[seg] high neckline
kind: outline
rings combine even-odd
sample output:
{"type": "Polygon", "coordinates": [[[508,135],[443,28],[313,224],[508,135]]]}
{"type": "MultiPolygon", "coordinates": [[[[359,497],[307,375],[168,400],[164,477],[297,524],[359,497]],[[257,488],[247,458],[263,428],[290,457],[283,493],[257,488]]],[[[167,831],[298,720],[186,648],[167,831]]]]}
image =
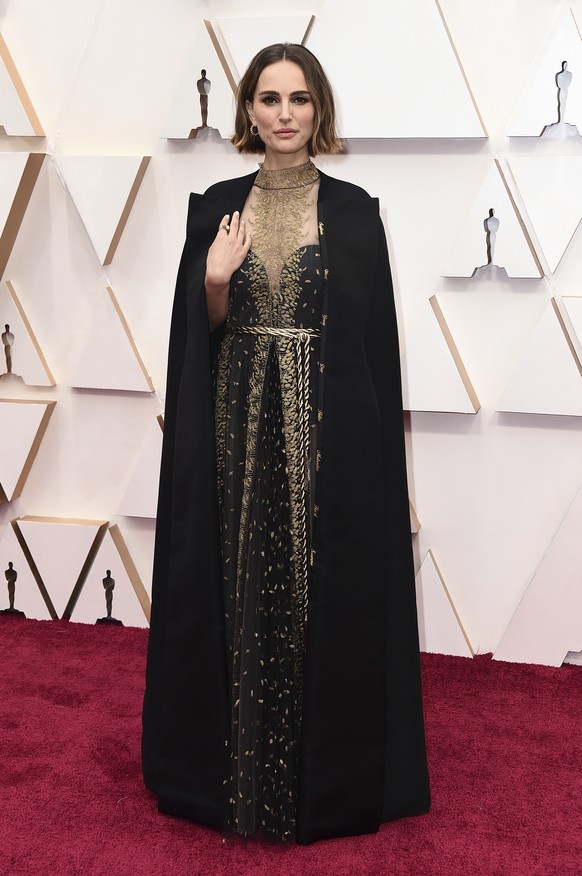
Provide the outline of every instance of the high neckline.
{"type": "Polygon", "coordinates": [[[319,172],[311,160],[309,160],[305,163],[294,167],[277,169],[265,169],[262,163],[255,179],[254,185],[261,189],[290,189],[301,188],[312,184],[319,179],[319,172]]]}

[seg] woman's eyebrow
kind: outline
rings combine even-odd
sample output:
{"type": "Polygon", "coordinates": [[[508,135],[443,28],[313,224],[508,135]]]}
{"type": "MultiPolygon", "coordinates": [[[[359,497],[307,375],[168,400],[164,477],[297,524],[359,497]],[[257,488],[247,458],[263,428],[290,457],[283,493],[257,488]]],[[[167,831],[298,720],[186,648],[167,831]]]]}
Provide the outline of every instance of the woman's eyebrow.
{"type": "MultiPolygon", "coordinates": [[[[278,96],[281,94],[277,91],[273,90],[264,90],[259,92],[259,96],[262,95],[271,95],[278,96]]],[[[309,90],[306,89],[294,91],[289,94],[292,96],[309,94],[309,90]]]]}

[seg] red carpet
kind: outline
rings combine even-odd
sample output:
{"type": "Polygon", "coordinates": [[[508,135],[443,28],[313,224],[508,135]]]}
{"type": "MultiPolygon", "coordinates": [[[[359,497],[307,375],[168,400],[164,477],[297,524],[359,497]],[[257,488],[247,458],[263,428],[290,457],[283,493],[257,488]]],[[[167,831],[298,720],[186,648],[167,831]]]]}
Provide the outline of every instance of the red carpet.
{"type": "Polygon", "coordinates": [[[140,630],[0,618],[0,874],[76,876],[163,876],[248,876],[309,876],[313,874],[388,876],[469,876],[537,876],[582,874],[582,668],[568,666],[557,669],[493,663],[487,656],[471,660],[431,655],[423,656],[428,747],[434,803],[429,815],[384,826],[377,835],[318,843],[309,847],[280,847],[257,842],[224,842],[218,834],[185,821],[159,816],[153,799],[142,785],[139,758],[140,713],[147,632],[140,630]]]}

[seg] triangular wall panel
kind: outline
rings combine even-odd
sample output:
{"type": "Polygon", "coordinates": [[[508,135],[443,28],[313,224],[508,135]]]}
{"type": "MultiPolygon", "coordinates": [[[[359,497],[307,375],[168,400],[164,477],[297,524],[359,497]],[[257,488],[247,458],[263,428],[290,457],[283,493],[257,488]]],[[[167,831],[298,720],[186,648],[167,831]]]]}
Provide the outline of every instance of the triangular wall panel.
{"type": "Polygon", "coordinates": [[[557,300],[551,298],[534,333],[506,387],[497,407],[497,411],[539,414],[582,416],[582,375],[580,363],[565,325],[557,300]]]}
{"type": "Polygon", "coordinates": [[[434,295],[411,333],[405,345],[402,382],[403,389],[404,410],[464,413],[474,414],[480,409],[480,404],[453,339],[437,299],[434,295]]]}
{"type": "Polygon", "coordinates": [[[0,33],[0,127],[3,127],[8,136],[44,136],[44,132],[4,39],[0,33]]]}
{"type": "Polygon", "coordinates": [[[411,533],[414,534],[418,533],[420,531],[421,525],[412,502],[409,501],[409,505],[411,528],[411,533]]]}
{"type": "Polygon", "coordinates": [[[9,563],[12,563],[12,570],[16,572],[14,608],[24,613],[26,617],[42,620],[56,618],[56,612],[50,601],[45,601],[20,545],[12,525],[6,525],[0,543],[0,611],[9,607],[9,598],[7,590],[6,572],[9,568],[9,563]]]}
{"type": "Polygon", "coordinates": [[[3,274],[21,225],[45,157],[43,153],[30,153],[0,152],[0,279],[3,274]]]}
{"type": "Polygon", "coordinates": [[[442,272],[443,276],[458,277],[479,277],[478,269],[486,266],[488,262],[487,235],[485,224],[493,208],[495,218],[500,222],[493,245],[492,264],[504,269],[508,277],[540,278],[542,271],[507,186],[501,166],[496,160],[489,170],[464,221],[458,236],[442,272]]]}
{"type": "Polygon", "coordinates": [[[56,161],[59,171],[81,217],[93,246],[102,265],[108,265],[112,261],[147,168],[150,158],[139,156],[77,156],[57,156],[56,161]]]}
{"type": "Polygon", "coordinates": [[[20,495],[29,474],[55,406],[56,402],[0,399],[0,503],[13,500],[20,495]]]}
{"type": "Polygon", "coordinates": [[[15,197],[26,167],[30,157],[29,153],[19,152],[5,152],[0,155],[0,235],[3,234],[15,197]]]}
{"type": "Polygon", "coordinates": [[[160,415],[152,425],[145,442],[118,510],[118,515],[152,518],[156,518],[163,431],[163,420],[160,415]]]}
{"type": "Polygon", "coordinates": [[[572,343],[576,361],[582,363],[582,297],[565,296],[556,301],[567,334],[572,343]]]}
{"type": "Polygon", "coordinates": [[[152,392],[154,388],[146,368],[112,289],[108,287],[100,305],[86,343],[70,382],[73,387],[142,392],[152,392]]]}
{"type": "Polygon", "coordinates": [[[546,127],[558,123],[558,89],[556,78],[565,60],[573,77],[568,91],[565,112],[565,123],[577,126],[578,132],[582,133],[582,42],[572,11],[568,8],[562,16],[535,64],[532,76],[519,100],[508,131],[509,136],[540,136],[546,127]]]}
{"type": "Polygon", "coordinates": [[[287,42],[298,44],[304,43],[314,16],[307,14],[301,15],[289,15],[222,17],[213,22],[215,32],[226,50],[226,56],[232,59],[232,72],[234,80],[238,82],[254,55],[262,48],[276,43],[287,42]]]}
{"type": "Polygon", "coordinates": [[[560,525],[494,654],[496,660],[557,666],[561,665],[569,651],[576,652],[582,651],[582,528],[582,491],[580,489],[560,525]]]}
{"type": "Polygon", "coordinates": [[[423,652],[473,657],[473,650],[455,608],[449,592],[431,551],[429,550],[416,576],[416,589],[419,625],[420,648],[423,652]]]}
{"type": "Polygon", "coordinates": [[[413,3],[390,4],[389,13],[379,7],[377,0],[361,0],[356,4],[348,0],[323,0],[305,45],[325,62],[325,69],[334,89],[339,111],[341,136],[348,138],[427,138],[456,137],[481,138],[487,135],[473,100],[436,0],[417,0],[413,3]],[[364,91],[371,91],[376,97],[377,112],[370,112],[368,101],[361,97],[364,91]]]}
{"type": "Polygon", "coordinates": [[[582,156],[570,155],[532,155],[511,157],[509,165],[542,250],[553,273],[556,269],[582,218],[582,156]]]}
{"type": "Polygon", "coordinates": [[[13,525],[32,572],[41,590],[46,590],[58,617],[69,617],[85,581],[97,550],[106,532],[107,522],[100,520],[86,520],[25,516],[14,521],[13,525]]]}
{"type": "Polygon", "coordinates": [[[33,386],[55,386],[55,381],[27,316],[12,283],[8,281],[0,286],[0,334],[9,336],[12,342],[10,346],[11,374],[8,373],[8,364],[6,357],[5,344],[0,343],[0,382],[18,380],[33,386]]]}
{"type": "Polygon", "coordinates": [[[150,608],[149,598],[135,568],[118,527],[114,526],[108,531],[99,548],[76,603],[72,608],[71,617],[74,622],[93,623],[107,616],[106,589],[111,583],[110,578],[115,582],[112,591],[112,609],[111,616],[126,625],[144,627],[148,624],[150,608]]]}

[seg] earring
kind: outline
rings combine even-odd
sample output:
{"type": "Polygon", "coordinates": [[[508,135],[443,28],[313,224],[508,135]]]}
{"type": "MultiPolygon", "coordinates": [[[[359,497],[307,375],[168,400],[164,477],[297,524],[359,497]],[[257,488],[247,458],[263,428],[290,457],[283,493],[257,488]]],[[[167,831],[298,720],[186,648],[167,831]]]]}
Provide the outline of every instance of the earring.
{"type": "Polygon", "coordinates": [[[258,129],[255,123],[251,123],[249,130],[251,135],[253,136],[257,136],[258,134],[258,129]]]}

